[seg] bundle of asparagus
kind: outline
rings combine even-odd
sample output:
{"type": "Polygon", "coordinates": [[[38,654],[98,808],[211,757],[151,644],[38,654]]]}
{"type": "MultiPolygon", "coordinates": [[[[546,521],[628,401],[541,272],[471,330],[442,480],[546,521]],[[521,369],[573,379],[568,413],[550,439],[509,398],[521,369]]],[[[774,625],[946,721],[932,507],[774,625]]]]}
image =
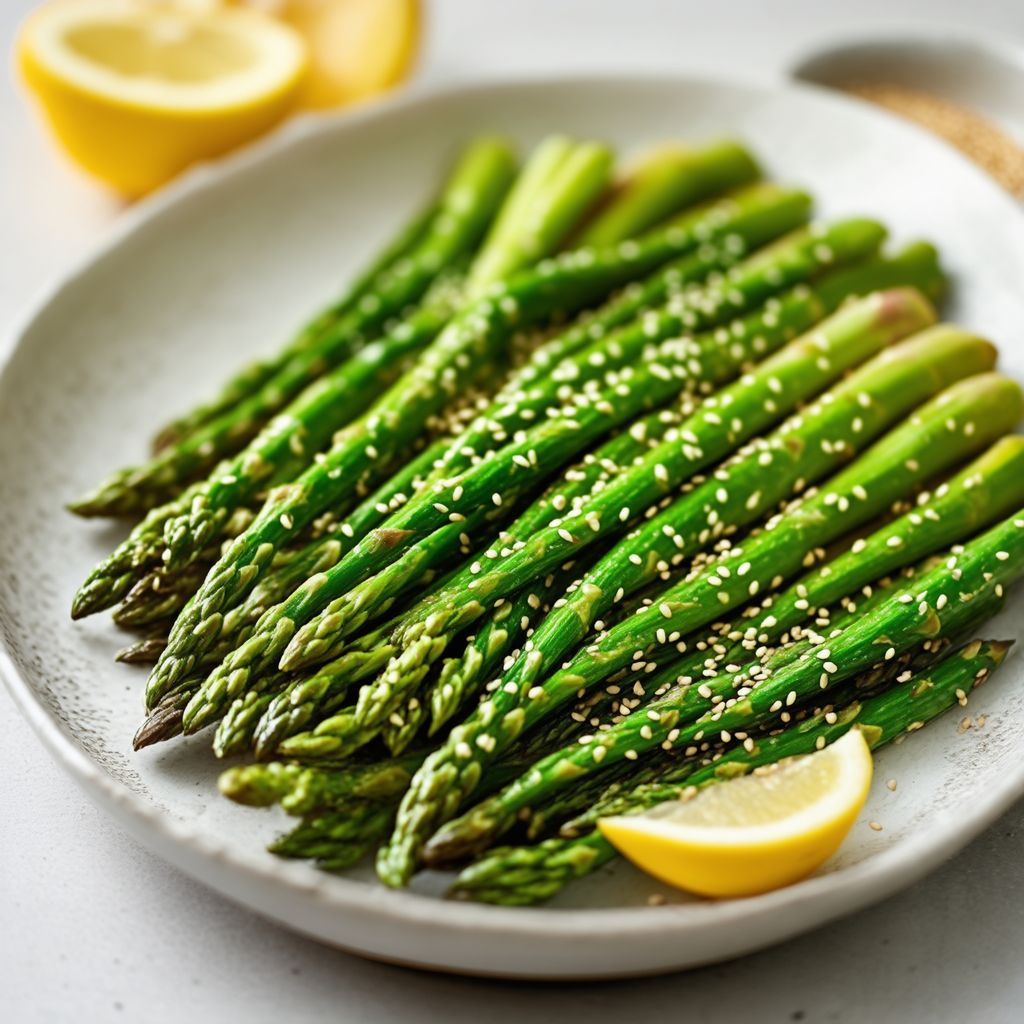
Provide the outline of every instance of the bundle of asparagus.
{"type": "Polygon", "coordinates": [[[341,871],[375,850],[384,883],[403,886],[421,865],[445,867],[476,858],[454,884],[456,897],[514,904],[539,902],[615,854],[593,825],[603,814],[625,814],[830,743],[856,725],[875,747],[927,721],[961,699],[1005,657],[1007,643],[972,641],[1024,568],[1024,440],[1010,435],[1024,412],[1020,387],[996,373],[991,343],[935,317],[946,282],[934,248],[922,241],[886,254],[884,226],[864,217],[812,224],[806,192],[762,181],[756,159],[738,142],[662,147],[616,178],[608,146],[556,136],[541,143],[519,171],[508,143],[488,138],[467,146],[441,190],[339,299],[311,320],[279,354],[240,373],[213,399],[158,431],[150,461],[116,473],[70,507],[79,515],[141,515],[127,539],[89,575],[72,603],[75,618],[113,607],[115,622],[143,633],[118,659],[153,664],[137,747],[212,727],[216,755],[256,755],[221,776],[222,792],[243,804],[279,804],[302,822],[271,849],[341,871]],[[496,847],[515,831],[522,845],[496,847]]]}

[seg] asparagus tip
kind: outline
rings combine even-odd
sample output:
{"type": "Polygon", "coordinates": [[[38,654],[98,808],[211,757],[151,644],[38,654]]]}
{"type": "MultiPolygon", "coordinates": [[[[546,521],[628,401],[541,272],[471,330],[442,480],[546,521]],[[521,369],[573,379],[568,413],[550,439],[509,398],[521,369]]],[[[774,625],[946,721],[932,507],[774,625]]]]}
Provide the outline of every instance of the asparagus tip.
{"type": "Polygon", "coordinates": [[[137,751],[154,744],[171,738],[181,732],[183,709],[178,707],[170,708],[161,708],[157,707],[146,718],[133,737],[133,749],[137,751]]]}
{"type": "Polygon", "coordinates": [[[166,640],[158,638],[151,638],[138,641],[122,648],[115,654],[115,661],[127,664],[154,664],[166,645],[166,640]]]}

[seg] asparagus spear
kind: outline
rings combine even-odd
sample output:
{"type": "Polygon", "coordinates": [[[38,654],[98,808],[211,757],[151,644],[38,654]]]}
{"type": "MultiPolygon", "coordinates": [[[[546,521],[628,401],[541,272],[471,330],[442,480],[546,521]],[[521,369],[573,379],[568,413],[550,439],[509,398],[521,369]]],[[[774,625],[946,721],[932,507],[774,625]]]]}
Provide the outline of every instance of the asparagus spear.
{"type": "Polygon", "coordinates": [[[118,625],[126,627],[144,626],[173,617],[178,613],[201,583],[206,573],[218,555],[211,551],[207,557],[181,571],[169,572],[160,568],[149,571],[128,591],[122,603],[115,611],[113,618],[118,625]]]}
{"type": "Polygon", "coordinates": [[[271,703],[287,685],[282,676],[269,687],[265,686],[249,691],[242,697],[233,702],[217,726],[213,741],[213,749],[216,756],[222,758],[245,752],[251,744],[259,721],[271,703]]]}
{"type": "MultiPolygon", "coordinates": [[[[181,488],[245,445],[276,410],[319,376],[324,369],[350,357],[368,335],[376,333],[387,321],[421,298],[431,283],[452,261],[472,251],[506,192],[514,171],[514,159],[505,142],[486,138],[471,145],[462,156],[438,204],[438,211],[413,253],[375,280],[373,292],[366,294],[339,323],[319,333],[315,341],[294,351],[283,367],[250,396],[206,424],[179,443],[166,448],[147,464],[115,473],[90,494],[68,506],[79,515],[122,515],[143,511],[167,501],[181,488]]],[[[438,330],[448,316],[440,315],[429,325],[438,330]]]]}
{"type": "MultiPolygon", "coordinates": [[[[835,638],[831,638],[763,680],[755,681],[742,675],[721,677],[703,691],[691,689],[669,710],[648,715],[654,746],[685,750],[708,735],[720,735],[725,742],[738,731],[769,727],[793,706],[856,677],[860,673],[929,639],[953,635],[966,625],[974,625],[975,605],[1002,598],[1003,589],[1017,580],[1024,567],[1011,564],[1024,550],[1024,518],[1005,521],[970,543],[957,555],[914,581],[891,600],[861,618],[835,638]]],[[[637,753],[649,748],[646,734],[633,727],[602,734],[599,742],[537,764],[528,781],[525,777],[435,834],[424,854],[431,865],[479,849],[509,824],[509,814],[529,790],[536,793],[542,777],[553,789],[578,767],[580,776],[591,771],[622,741],[637,753]]]]}
{"type": "Polygon", "coordinates": [[[319,869],[327,871],[343,871],[360,862],[372,849],[389,828],[394,815],[394,805],[373,800],[351,804],[344,812],[320,811],[305,819],[294,829],[271,844],[267,849],[281,857],[304,859],[315,859],[319,869]]]}
{"type": "Polygon", "coordinates": [[[546,256],[554,248],[550,239],[563,240],[606,189],[614,158],[608,148],[596,142],[576,143],[567,138],[554,136],[541,143],[524,169],[509,198],[492,224],[480,254],[470,272],[467,288],[470,297],[477,298],[494,283],[546,256]],[[530,226],[523,230],[525,220],[530,226]]]}
{"type": "Polygon", "coordinates": [[[580,247],[603,247],[637,235],[653,227],[675,212],[713,195],[755,181],[761,174],[747,148],[732,140],[724,140],[696,150],[675,145],[667,145],[647,154],[632,167],[609,200],[589,221],[574,243],[580,247]]]}
{"type": "Polygon", "coordinates": [[[193,680],[186,680],[181,684],[171,689],[164,696],[150,711],[147,717],[137,730],[133,738],[133,749],[137,751],[162,740],[180,734],[182,713],[194,690],[193,680]]]}
{"type": "MultiPolygon", "coordinates": [[[[671,526],[669,560],[677,553],[694,553],[739,523],[752,521],[793,490],[795,484],[824,476],[944,383],[990,366],[995,354],[988,344],[947,327],[925,332],[879,356],[769,438],[742,451],[701,486],[647,522],[637,532],[664,535],[661,526],[671,526]]],[[[735,605],[745,603],[778,574],[774,567],[746,566],[746,559],[729,553],[726,578],[711,571],[681,584],[683,597],[672,588],[655,604],[610,630],[541,685],[537,685],[546,663],[539,630],[531,651],[504,677],[504,683],[469,719],[453,730],[447,742],[425,765],[399,815],[398,830],[383,864],[391,879],[408,877],[418,843],[472,791],[477,764],[485,763],[527,727],[582,688],[594,684],[620,668],[646,659],[633,656],[646,645],[635,635],[675,636],[673,643],[735,605]],[[674,616],[678,599],[682,627],[662,615],[665,608],[674,616]]],[[[970,451],[976,434],[952,434],[950,446],[919,452],[922,436],[915,418],[862,464],[865,470],[914,457],[917,471],[904,467],[903,473],[871,488],[845,473],[840,479],[846,489],[869,497],[845,500],[842,514],[833,500],[809,499],[824,509],[821,526],[794,519],[791,545],[777,555],[790,561],[799,548],[795,569],[829,528],[835,536],[889,503],[889,495],[905,493],[924,467],[942,466],[957,445],[970,451]]],[[[952,405],[958,413],[992,397],[1009,398],[1009,423],[1019,416],[1019,396],[1008,383],[985,377],[953,391],[952,405]]],[[[621,563],[620,576],[629,571],[633,537],[611,552],[621,563]]],[[[944,425],[946,398],[928,408],[927,423],[944,425]]],[[[329,720],[317,728],[318,749],[328,750],[329,720]]],[[[788,518],[781,529],[768,531],[770,541],[787,536],[788,518]]],[[[558,631],[550,639],[553,651],[565,651],[558,631]]],[[[596,588],[588,596],[595,605],[603,593],[596,588]]],[[[293,749],[301,748],[301,736],[288,741],[293,749]]],[[[560,628],[576,630],[572,622],[560,628]]]]}
{"type": "Polygon", "coordinates": [[[139,580],[155,565],[159,565],[164,524],[171,516],[185,511],[192,496],[198,493],[200,484],[196,483],[187,489],[175,500],[150,511],[133,528],[126,539],[106,558],[93,569],[75,594],[72,602],[71,617],[76,620],[112,606],[124,597],[139,580]]]}
{"type": "Polygon", "coordinates": [[[222,773],[218,783],[221,793],[236,802],[250,806],[269,806],[278,802],[288,814],[300,816],[319,810],[345,810],[353,800],[385,801],[401,795],[424,756],[424,752],[414,752],[402,757],[355,767],[329,770],[290,763],[271,762],[234,767],[222,773]]]}
{"type": "Polygon", "coordinates": [[[433,306],[421,311],[382,338],[368,344],[346,362],[308,386],[235,457],[225,462],[192,496],[186,512],[168,520],[164,526],[164,563],[175,569],[194,561],[206,545],[218,537],[225,522],[238,506],[246,504],[270,485],[287,483],[306,468],[337,431],[360,415],[375,399],[396,381],[411,359],[446,321],[449,308],[433,306]],[[431,319],[430,331],[406,330],[413,323],[420,323],[426,316],[431,319]]]}
{"type": "Polygon", "coordinates": [[[155,435],[153,441],[154,454],[181,441],[220,415],[231,410],[280,371],[294,352],[306,348],[324,331],[334,326],[374,289],[377,279],[393,265],[413,254],[438,210],[438,202],[432,201],[405,225],[379,255],[349,286],[343,295],[313,318],[280,353],[273,357],[247,366],[225,384],[213,399],[196,407],[162,427],[155,435]]]}
{"type": "MultiPolygon", "coordinates": [[[[631,814],[703,787],[791,757],[807,754],[835,741],[852,727],[860,728],[874,750],[926,724],[963,700],[1003,662],[1011,642],[974,641],[950,655],[932,669],[901,682],[877,696],[850,704],[837,713],[827,709],[774,735],[754,740],[751,748],[736,746],[713,764],[697,767],[689,776],[670,786],[642,786],[621,801],[620,811],[631,814]]],[[[526,905],[541,902],[554,896],[571,881],[590,873],[617,856],[615,851],[598,830],[576,838],[554,838],[533,846],[496,848],[461,872],[449,894],[456,898],[512,905],[526,905]]]]}
{"type": "Polygon", "coordinates": [[[495,669],[517,651],[520,639],[529,639],[538,620],[549,609],[543,599],[562,592],[567,574],[552,574],[550,586],[543,588],[548,594],[536,593],[540,588],[529,588],[500,605],[467,643],[460,657],[448,659],[442,665],[437,680],[431,684],[424,699],[425,706],[429,708],[431,719],[429,731],[432,735],[457,712],[470,696],[476,693],[491,676],[495,669]]]}
{"type": "Polygon", "coordinates": [[[127,664],[150,664],[155,663],[166,644],[166,638],[162,636],[146,637],[136,641],[119,650],[115,655],[115,661],[127,664]]]}

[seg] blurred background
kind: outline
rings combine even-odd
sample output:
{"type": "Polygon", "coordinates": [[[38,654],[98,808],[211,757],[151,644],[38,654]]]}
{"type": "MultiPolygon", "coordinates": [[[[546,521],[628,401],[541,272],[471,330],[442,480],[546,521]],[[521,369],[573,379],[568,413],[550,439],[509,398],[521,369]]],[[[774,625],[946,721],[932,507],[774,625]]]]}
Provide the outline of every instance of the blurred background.
{"type": "MultiPolygon", "coordinates": [[[[171,181],[185,167],[247,143],[296,116],[332,117],[400,91],[492,78],[586,73],[689,73],[778,82],[794,75],[846,89],[924,122],[967,152],[1013,193],[1024,193],[1024,3],[1014,0],[868,0],[843,5],[822,0],[735,0],[715,6],[692,0],[183,0],[64,0],[59,18],[37,0],[1,0],[0,29],[9,58],[0,98],[0,363],[12,326],[33,296],[98,244],[133,204],[171,181]],[[247,72],[229,118],[218,113],[218,80],[247,72]],[[212,27],[195,48],[173,15],[177,6],[212,27]],[[90,90],[88,64],[104,84],[90,90]],[[158,90],[139,84],[157,71],[158,90]],[[201,116],[180,116],[189,103],[201,116]]],[[[882,906],[755,958],[672,979],[585,990],[566,986],[538,989],[411,975],[347,958],[271,927],[194,885],[136,847],[68,785],[0,691],[0,907],[0,991],[19,1021],[180,1020],[219,1007],[224,1020],[450,1020],[559,1019],[583,1010],[592,1020],[690,1011],[700,1020],[736,1021],[757,991],[759,1021],[885,1021],[911,990],[922,1020],[1019,1021],[1019,950],[1024,939],[1024,809],[1017,809],[943,871],[882,906]]]]}
{"type": "Polygon", "coordinates": [[[758,0],[736,0],[714,11],[693,0],[161,0],[2,0],[0,26],[10,59],[0,94],[0,115],[4,144],[0,153],[0,221],[6,238],[18,241],[0,250],[0,298],[6,310],[90,246],[125,206],[126,199],[153,190],[192,160],[229,149],[312,107],[316,116],[334,116],[352,103],[372,103],[388,92],[483,78],[585,72],[686,72],[752,79],[780,80],[798,72],[828,84],[888,86],[870,98],[900,106],[969,147],[1017,192],[1024,188],[1020,152],[999,144],[1024,139],[1024,6],[1012,0],[977,0],[968,7],[951,0],[863,0],[854,6],[809,0],[776,0],[769,8],[758,0]],[[254,117],[211,118],[205,129],[189,130],[157,116],[145,116],[125,130],[118,107],[132,104],[133,79],[182,49],[185,74],[215,80],[224,57],[202,53],[198,71],[178,28],[151,24],[138,35],[101,31],[71,54],[71,65],[32,33],[34,22],[55,7],[81,7],[71,22],[123,21],[125,5],[157,13],[177,8],[218,21],[231,14],[260,15],[297,40],[305,65],[298,82],[255,84],[254,117]],[[103,102],[91,104],[87,116],[67,97],[85,61],[111,73],[103,102]],[[140,130],[160,139],[163,147],[139,145],[140,130]],[[962,119],[962,104],[984,117],[984,123],[962,119]],[[960,105],[935,107],[934,96],[960,105]]]}

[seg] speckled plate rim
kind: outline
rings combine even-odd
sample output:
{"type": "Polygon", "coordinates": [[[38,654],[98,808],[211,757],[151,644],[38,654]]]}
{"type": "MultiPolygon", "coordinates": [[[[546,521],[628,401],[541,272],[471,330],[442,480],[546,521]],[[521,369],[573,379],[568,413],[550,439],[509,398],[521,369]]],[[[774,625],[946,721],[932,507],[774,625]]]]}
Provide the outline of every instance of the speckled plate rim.
{"type": "MultiPolygon", "coordinates": [[[[665,972],[717,961],[771,945],[885,898],[919,879],[961,849],[1024,794],[1024,761],[965,809],[937,810],[929,826],[856,864],[762,896],[728,902],[683,904],[653,908],[548,909],[495,907],[468,903],[454,903],[332,876],[319,876],[294,863],[261,860],[165,815],[102,770],[63,729],[15,664],[0,634],[0,675],[16,704],[54,758],[99,806],[112,814],[144,846],[190,876],[234,900],[294,930],[328,942],[321,928],[297,922],[291,908],[297,898],[314,912],[344,913],[462,937],[555,938],[585,943],[588,937],[613,932],[619,940],[642,937],[664,939],[666,957],[647,968],[601,971],[602,979],[665,972]],[[748,944],[731,938],[725,953],[709,940],[706,956],[672,956],[671,939],[694,932],[711,937],[740,926],[751,935],[748,944]],[[768,921],[767,934],[757,934],[768,921]]],[[[344,132],[394,112],[427,107],[467,91],[500,92],[519,89],[656,84],[667,89],[722,86],[776,94],[799,93],[840,108],[863,105],[814,86],[793,83],[761,84],[699,75],[633,74],[527,77],[410,90],[403,95],[331,117],[298,117],[265,139],[215,164],[197,166],[169,187],[123,214],[103,242],[53,285],[44,290],[8,334],[4,367],[12,358],[38,316],[95,263],[188,196],[213,188],[310,134],[344,132]]],[[[594,975],[541,964],[536,971],[427,963],[368,944],[350,951],[387,961],[455,973],[554,980],[594,975]]],[[[958,155],[948,150],[1004,207],[1007,220],[1024,216],[1014,201],[958,155]]],[[[922,144],[942,145],[921,130],[900,122],[903,131],[913,133],[922,144]]]]}

